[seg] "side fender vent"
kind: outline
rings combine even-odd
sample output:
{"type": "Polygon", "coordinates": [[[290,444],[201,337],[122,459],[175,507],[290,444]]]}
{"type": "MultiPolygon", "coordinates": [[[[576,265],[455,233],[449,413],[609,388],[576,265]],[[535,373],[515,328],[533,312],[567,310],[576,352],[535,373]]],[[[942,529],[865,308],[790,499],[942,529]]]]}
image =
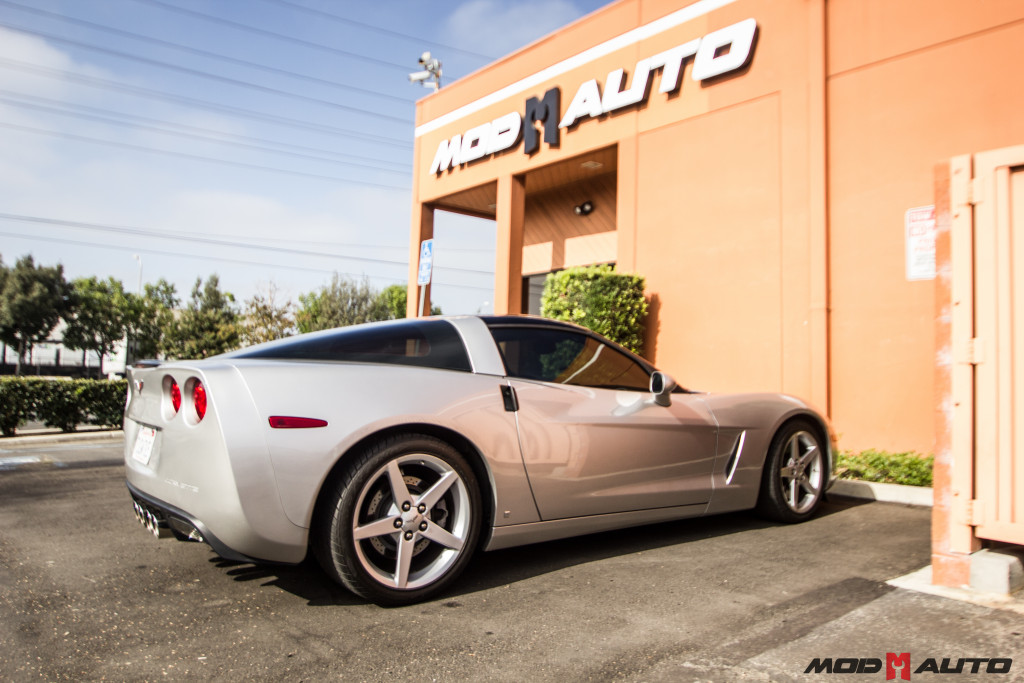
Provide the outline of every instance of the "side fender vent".
{"type": "Polygon", "coordinates": [[[725,468],[726,484],[730,484],[737,469],[745,441],[746,430],[739,435],[725,468]]]}

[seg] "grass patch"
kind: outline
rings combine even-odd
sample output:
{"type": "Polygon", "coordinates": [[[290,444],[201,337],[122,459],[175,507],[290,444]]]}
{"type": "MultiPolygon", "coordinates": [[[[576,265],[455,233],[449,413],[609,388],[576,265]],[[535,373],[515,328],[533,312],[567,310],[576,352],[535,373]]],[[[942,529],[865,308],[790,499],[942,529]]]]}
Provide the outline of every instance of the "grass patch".
{"type": "Polygon", "coordinates": [[[838,453],[836,473],[839,478],[927,487],[932,487],[932,472],[934,456],[923,456],[914,452],[898,453],[870,450],[857,453],[842,451],[838,453]]]}

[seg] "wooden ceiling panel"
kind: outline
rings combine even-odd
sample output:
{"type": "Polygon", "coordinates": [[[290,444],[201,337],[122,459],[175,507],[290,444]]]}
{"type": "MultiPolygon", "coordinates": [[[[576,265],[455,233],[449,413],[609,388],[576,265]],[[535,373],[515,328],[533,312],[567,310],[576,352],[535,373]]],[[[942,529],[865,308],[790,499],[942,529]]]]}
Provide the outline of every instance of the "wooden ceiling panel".
{"type": "Polygon", "coordinates": [[[617,171],[617,146],[612,146],[603,149],[581,155],[530,171],[526,176],[526,191],[528,195],[547,191],[559,187],[590,179],[597,176],[617,171]]]}
{"type": "MultiPolygon", "coordinates": [[[[548,192],[561,187],[569,186],[614,173],[617,169],[617,149],[615,145],[541,167],[526,174],[526,195],[530,196],[548,192]]],[[[496,217],[496,180],[485,184],[446,196],[433,203],[436,208],[492,219],[496,217]]]]}
{"type": "Polygon", "coordinates": [[[462,213],[484,218],[494,219],[496,215],[496,202],[497,182],[493,181],[489,183],[446,196],[433,204],[437,208],[462,213]]]}

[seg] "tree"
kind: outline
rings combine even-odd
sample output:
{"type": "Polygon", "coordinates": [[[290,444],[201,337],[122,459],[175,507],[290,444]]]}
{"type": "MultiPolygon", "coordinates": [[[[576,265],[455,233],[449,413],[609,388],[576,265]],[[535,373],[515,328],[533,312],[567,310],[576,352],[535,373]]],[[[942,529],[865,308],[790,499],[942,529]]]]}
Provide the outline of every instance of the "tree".
{"type": "Polygon", "coordinates": [[[357,324],[374,320],[374,313],[377,308],[378,293],[372,289],[366,279],[358,282],[335,273],[330,284],[319,291],[299,296],[300,306],[296,316],[296,325],[302,333],[357,324]]]}
{"type": "Polygon", "coordinates": [[[191,294],[191,301],[172,326],[166,342],[166,354],[168,358],[204,358],[236,349],[240,344],[241,332],[233,294],[220,291],[218,275],[214,274],[209,277],[204,286],[201,278],[197,278],[191,294]]]}
{"type": "Polygon", "coordinates": [[[246,301],[244,309],[243,339],[246,344],[256,344],[289,336],[294,333],[295,323],[293,312],[294,306],[290,300],[280,306],[275,302],[277,287],[272,283],[268,286],[267,297],[260,293],[254,294],[252,298],[246,301]]]}
{"type": "Polygon", "coordinates": [[[103,375],[103,360],[125,336],[129,311],[129,302],[121,282],[111,277],[105,282],[94,277],[76,279],[72,284],[72,294],[68,312],[64,316],[66,324],[63,336],[63,343],[68,348],[96,352],[100,359],[99,374],[103,375]]]}
{"type": "MultiPolygon", "coordinates": [[[[4,291],[8,270],[8,268],[3,264],[2,255],[0,255],[0,295],[2,295],[4,291]]],[[[2,344],[2,350],[0,350],[0,365],[6,365],[7,343],[5,340],[0,339],[0,344],[2,344]]]]}
{"type": "Polygon", "coordinates": [[[401,319],[406,317],[407,297],[407,287],[400,284],[393,284],[379,292],[372,313],[373,320],[384,320],[401,319]]]}
{"type": "MultiPolygon", "coordinates": [[[[406,317],[408,291],[406,286],[401,284],[395,284],[387,287],[378,294],[372,316],[372,320],[381,320],[402,319],[406,317]]],[[[442,315],[442,310],[439,306],[432,305],[430,315],[442,315]]]]}
{"type": "MultiPolygon", "coordinates": [[[[298,331],[302,333],[369,322],[406,318],[407,287],[399,284],[392,285],[381,291],[374,290],[365,279],[358,282],[335,274],[330,285],[323,287],[318,291],[299,296],[300,306],[295,318],[298,331]]],[[[431,315],[441,315],[441,307],[431,306],[431,315]]]]}
{"type": "Polygon", "coordinates": [[[161,278],[156,284],[145,284],[143,296],[127,294],[128,299],[126,323],[127,333],[134,347],[134,357],[139,358],[156,358],[165,351],[175,322],[174,312],[180,304],[174,285],[161,278]]]}
{"type": "Polygon", "coordinates": [[[0,340],[16,348],[18,355],[16,374],[20,375],[22,361],[26,353],[34,343],[45,340],[67,309],[70,289],[64,278],[62,265],[50,267],[36,266],[30,254],[18,260],[14,267],[6,271],[0,298],[0,340]]]}

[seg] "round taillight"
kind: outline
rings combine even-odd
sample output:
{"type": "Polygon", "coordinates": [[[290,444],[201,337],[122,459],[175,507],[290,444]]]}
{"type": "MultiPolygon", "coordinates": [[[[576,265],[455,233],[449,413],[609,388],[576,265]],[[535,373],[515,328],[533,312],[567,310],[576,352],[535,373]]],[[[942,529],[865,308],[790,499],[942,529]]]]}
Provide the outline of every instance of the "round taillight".
{"type": "Polygon", "coordinates": [[[204,418],[207,408],[207,396],[205,387],[199,379],[194,381],[192,389],[192,400],[195,410],[197,419],[200,421],[204,418]]]}
{"type": "Polygon", "coordinates": [[[177,382],[171,378],[169,390],[171,404],[174,414],[177,414],[180,408],[182,399],[181,390],[177,382]]]}

